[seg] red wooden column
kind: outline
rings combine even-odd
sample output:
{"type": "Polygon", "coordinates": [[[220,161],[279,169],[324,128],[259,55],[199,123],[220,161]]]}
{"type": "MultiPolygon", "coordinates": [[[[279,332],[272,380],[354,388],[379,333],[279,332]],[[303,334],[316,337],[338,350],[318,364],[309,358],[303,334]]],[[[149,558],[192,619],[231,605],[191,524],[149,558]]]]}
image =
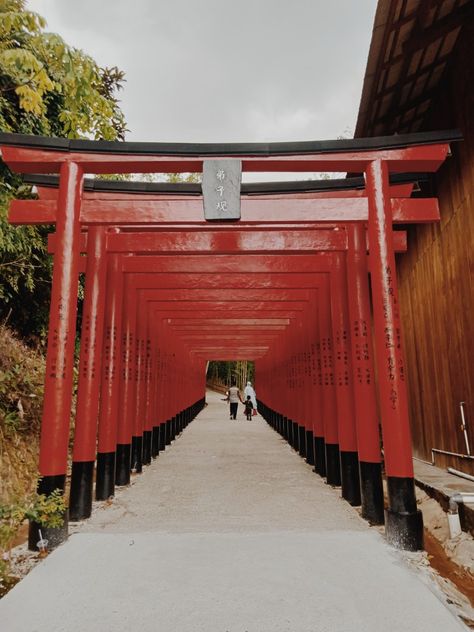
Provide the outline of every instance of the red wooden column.
{"type": "Polygon", "coordinates": [[[103,343],[103,358],[99,421],[96,485],[96,500],[105,500],[114,494],[117,438],[117,420],[119,408],[120,341],[121,337],[123,277],[120,264],[120,256],[115,254],[109,254],[108,260],[106,303],[103,343]]]}
{"type": "Polygon", "coordinates": [[[283,388],[280,392],[283,405],[277,409],[282,411],[284,416],[288,421],[288,440],[291,446],[296,450],[298,449],[298,426],[295,420],[297,412],[296,410],[297,402],[295,395],[295,390],[296,360],[294,352],[294,331],[290,330],[289,335],[286,341],[286,356],[283,357],[283,362],[282,369],[284,377],[283,388]]]}
{"type": "Polygon", "coordinates": [[[147,429],[146,421],[145,417],[146,413],[146,387],[147,365],[147,317],[148,307],[142,296],[142,292],[136,291],[138,312],[137,317],[138,362],[137,367],[136,411],[135,417],[136,431],[141,433],[142,442],[141,465],[151,463],[151,451],[152,431],[147,429]]]}
{"type": "Polygon", "coordinates": [[[295,358],[295,374],[294,378],[295,388],[295,394],[293,400],[296,410],[296,414],[297,450],[304,459],[306,455],[306,434],[304,408],[304,399],[306,395],[305,382],[305,367],[303,330],[303,317],[298,321],[295,333],[295,340],[294,344],[295,358]]]}
{"type": "Polygon", "coordinates": [[[324,420],[326,403],[328,396],[325,383],[327,376],[327,372],[323,366],[322,343],[321,312],[322,308],[321,304],[324,287],[318,291],[318,300],[314,327],[315,337],[315,359],[319,398],[314,426],[314,456],[315,464],[314,471],[324,478],[326,475],[325,427],[324,420]]]}
{"type": "Polygon", "coordinates": [[[170,342],[166,336],[163,323],[161,326],[161,344],[163,349],[164,359],[164,365],[162,373],[162,383],[161,400],[164,422],[164,428],[165,444],[170,445],[172,440],[171,433],[172,427],[171,413],[170,409],[172,402],[171,387],[172,389],[172,375],[173,367],[171,359],[170,342]]]}
{"type": "Polygon", "coordinates": [[[91,516],[93,479],[96,450],[97,429],[99,405],[100,382],[107,264],[106,259],[106,228],[99,226],[91,226],[88,232],[86,277],[82,324],[79,369],[77,403],[69,510],[70,519],[76,521],[91,516]]]}
{"type": "Polygon", "coordinates": [[[165,412],[164,392],[165,386],[166,356],[163,344],[163,338],[161,328],[157,327],[155,333],[155,343],[158,355],[157,372],[156,405],[155,403],[157,420],[159,424],[159,448],[161,452],[166,449],[167,441],[167,430],[165,412]]]}
{"type": "Polygon", "coordinates": [[[305,319],[305,325],[304,342],[306,351],[307,371],[307,383],[305,401],[305,413],[307,422],[306,431],[306,462],[310,465],[314,466],[314,439],[318,417],[318,401],[316,369],[315,356],[315,348],[314,339],[315,335],[313,322],[314,320],[315,306],[312,301],[305,319]]]}
{"type": "Polygon", "coordinates": [[[300,406],[301,410],[299,424],[299,452],[301,457],[306,459],[308,454],[307,443],[307,433],[309,429],[312,436],[312,426],[309,422],[308,413],[308,401],[310,393],[309,366],[309,347],[306,336],[306,332],[307,312],[304,312],[299,333],[299,346],[300,350],[299,354],[299,385],[298,383],[300,406]]]}
{"type": "MultiPolygon", "coordinates": [[[[280,347],[272,350],[269,360],[270,371],[269,376],[268,388],[272,422],[278,426],[282,424],[284,438],[290,443],[290,428],[291,422],[286,416],[284,409],[283,394],[287,392],[288,386],[285,381],[283,366],[286,361],[285,340],[283,340],[280,347]]],[[[287,339],[288,333],[285,337],[287,339]]]]}
{"type": "Polygon", "coordinates": [[[134,289],[131,294],[130,301],[135,308],[136,312],[135,358],[134,385],[134,397],[132,417],[132,460],[131,469],[137,473],[143,472],[143,436],[144,428],[143,419],[141,416],[141,410],[143,375],[143,318],[145,305],[141,303],[141,294],[139,290],[134,289]]]}
{"type": "Polygon", "coordinates": [[[386,514],[386,538],[394,546],[409,550],[420,550],[423,545],[423,516],[416,506],[411,440],[409,423],[405,369],[403,355],[395,260],[391,237],[392,219],[388,190],[389,180],[387,164],[380,160],[375,160],[368,166],[366,174],[369,205],[369,221],[370,267],[372,286],[376,356],[377,361],[381,416],[388,491],[388,508],[386,514]]]}
{"type": "Polygon", "coordinates": [[[334,375],[333,342],[331,330],[331,320],[330,301],[329,280],[322,289],[320,314],[321,352],[323,380],[324,452],[323,456],[320,451],[323,445],[319,444],[316,454],[316,471],[326,478],[327,483],[333,486],[341,485],[338,429],[336,403],[336,395],[334,375]]]}
{"type": "Polygon", "coordinates": [[[167,439],[166,432],[166,421],[164,407],[164,375],[166,367],[166,362],[165,353],[162,342],[161,329],[155,331],[155,343],[158,356],[157,369],[156,395],[155,404],[157,420],[159,424],[159,447],[160,451],[166,450],[166,443],[167,439]]]}
{"type": "Polygon", "coordinates": [[[311,439],[313,446],[309,453],[308,463],[315,466],[315,472],[317,466],[316,459],[317,445],[322,443],[324,447],[324,431],[322,417],[322,381],[320,355],[319,326],[319,305],[318,305],[320,293],[318,289],[317,296],[317,300],[311,306],[309,322],[309,332],[308,339],[310,358],[310,375],[311,381],[310,392],[309,413],[312,424],[312,437],[311,439]]]}
{"type": "Polygon", "coordinates": [[[153,404],[153,395],[155,383],[155,348],[153,342],[152,331],[151,312],[150,307],[147,311],[146,336],[146,382],[145,405],[145,426],[147,430],[151,432],[151,447],[150,458],[157,458],[159,451],[159,427],[155,421],[155,417],[156,413],[153,404]]]}
{"type": "Polygon", "coordinates": [[[151,348],[149,397],[147,401],[148,413],[152,428],[152,458],[156,458],[159,454],[160,450],[160,426],[157,402],[159,367],[160,360],[158,347],[157,347],[154,329],[151,325],[152,319],[152,313],[149,313],[148,335],[151,341],[151,348]]]}
{"type": "Polygon", "coordinates": [[[133,287],[129,292],[124,303],[125,308],[130,312],[131,323],[133,321],[133,343],[131,348],[132,354],[132,367],[131,378],[129,382],[130,388],[129,398],[126,413],[130,418],[132,431],[131,456],[131,472],[142,473],[143,437],[143,426],[142,421],[139,417],[138,410],[141,363],[141,337],[140,323],[143,306],[139,304],[139,291],[133,287]]]}
{"type": "Polygon", "coordinates": [[[351,358],[346,269],[343,253],[336,253],[335,258],[335,268],[330,272],[331,282],[331,313],[333,340],[333,350],[336,398],[341,475],[341,496],[354,506],[360,505],[360,491],[356,428],[355,423],[353,390],[352,385],[351,358]]]}
{"type": "Polygon", "coordinates": [[[119,395],[118,422],[116,456],[116,470],[115,483],[118,487],[130,484],[131,461],[133,384],[135,332],[135,311],[130,304],[130,276],[125,273],[123,281],[123,290],[121,306],[122,323],[120,345],[121,367],[119,378],[119,395]]]}
{"type": "Polygon", "coordinates": [[[350,325],[355,410],[361,491],[362,516],[374,524],[384,524],[384,503],[382,481],[380,439],[377,413],[371,329],[371,319],[367,259],[366,236],[365,226],[361,223],[355,223],[346,226],[348,238],[347,269],[350,325]]]}
{"type": "MultiPolygon", "coordinates": [[[[56,239],[51,296],[43,410],[40,445],[39,471],[41,478],[38,484],[38,493],[48,495],[57,489],[64,491],[66,479],[73,379],[74,351],[77,307],[78,274],[80,250],[80,223],[79,218],[82,198],[83,180],[83,171],[77,164],[68,161],[61,165],[57,209],[56,239]]],[[[47,530],[51,547],[67,538],[67,523],[64,528],[47,530]]],[[[29,548],[35,550],[39,535],[39,524],[31,522],[29,532],[29,548]]]]}

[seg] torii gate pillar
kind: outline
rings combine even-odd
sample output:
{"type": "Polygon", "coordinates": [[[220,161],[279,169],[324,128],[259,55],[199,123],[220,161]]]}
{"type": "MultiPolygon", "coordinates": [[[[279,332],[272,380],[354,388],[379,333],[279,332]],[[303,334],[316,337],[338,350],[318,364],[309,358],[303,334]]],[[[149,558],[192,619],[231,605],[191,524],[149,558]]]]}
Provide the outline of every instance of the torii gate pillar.
{"type": "Polygon", "coordinates": [[[366,174],[369,205],[369,214],[370,268],[372,283],[376,356],[378,369],[381,417],[388,490],[388,508],[386,512],[386,538],[392,545],[407,550],[418,550],[423,548],[423,521],[421,511],[417,510],[414,483],[414,476],[408,408],[405,370],[402,346],[402,337],[394,252],[391,237],[391,225],[390,200],[388,192],[389,180],[387,164],[379,159],[369,163],[366,174]]]}
{"type": "MultiPolygon", "coordinates": [[[[74,353],[77,306],[78,274],[80,251],[80,211],[82,198],[83,180],[83,169],[73,162],[66,161],[61,165],[56,227],[57,243],[53,269],[49,327],[46,361],[43,413],[41,428],[38,493],[48,495],[57,489],[64,491],[66,480],[69,434],[72,397],[74,353]]],[[[48,538],[53,547],[67,537],[67,521],[66,519],[62,529],[42,529],[43,536],[48,538]]],[[[39,539],[39,525],[31,521],[29,531],[29,548],[36,551],[36,543],[39,539]]]]}

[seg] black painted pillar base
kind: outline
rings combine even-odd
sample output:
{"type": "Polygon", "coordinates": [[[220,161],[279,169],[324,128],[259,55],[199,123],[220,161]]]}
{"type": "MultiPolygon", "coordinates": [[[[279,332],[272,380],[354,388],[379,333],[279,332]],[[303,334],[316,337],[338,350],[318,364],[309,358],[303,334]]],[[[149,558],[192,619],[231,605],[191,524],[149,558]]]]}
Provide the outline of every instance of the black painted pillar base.
{"type": "Polygon", "coordinates": [[[131,456],[131,444],[118,444],[116,448],[116,463],[115,484],[118,486],[125,486],[130,484],[131,456]]]}
{"type": "Polygon", "coordinates": [[[324,437],[320,437],[314,436],[314,454],[315,466],[314,471],[322,477],[326,477],[326,457],[325,442],[324,437]]]}
{"type": "Polygon", "coordinates": [[[339,445],[326,443],[325,445],[326,455],[326,480],[327,484],[334,486],[340,486],[341,484],[340,462],[339,453],[339,445]]]}
{"type": "Polygon", "coordinates": [[[287,421],[288,427],[288,441],[290,445],[290,446],[294,448],[295,442],[295,438],[294,434],[295,430],[294,424],[292,420],[288,419],[287,421]]]}
{"type": "Polygon", "coordinates": [[[159,448],[160,452],[165,450],[166,446],[166,423],[162,423],[159,427],[159,448]]]}
{"type": "Polygon", "coordinates": [[[295,438],[294,434],[295,430],[293,421],[289,419],[287,419],[288,431],[288,441],[290,445],[290,446],[294,448],[295,442],[295,438]]]}
{"type": "MultiPolygon", "coordinates": [[[[35,521],[30,521],[29,525],[28,548],[29,550],[38,552],[37,542],[41,539],[39,532],[41,530],[42,539],[48,539],[48,550],[52,550],[67,539],[68,535],[68,511],[66,510],[64,517],[64,521],[62,526],[53,528],[49,527],[45,527],[35,521]]],[[[48,496],[57,489],[64,493],[66,480],[66,475],[55,475],[51,476],[46,476],[39,480],[36,493],[48,496]]]]}
{"type": "Polygon", "coordinates": [[[151,458],[152,436],[152,431],[143,431],[143,439],[142,458],[142,462],[145,466],[151,463],[151,458]]]}
{"type": "Polygon", "coordinates": [[[312,430],[306,430],[306,462],[310,465],[315,465],[314,454],[314,436],[312,430]]]}
{"type": "Polygon", "coordinates": [[[291,421],[292,427],[292,446],[297,453],[299,449],[299,439],[298,424],[295,422],[291,421]]]}
{"type": "Polygon", "coordinates": [[[116,452],[111,452],[109,453],[97,453],[96,485],[95,494],[96,500],[106,500],[112,496],[114,496],[115,486],[115,464],[116,452]]]}
{"type": "Polygon", "coordinates": [[[423,520],[421,511],[417,510],[415,491],[413,478],[397,477],[387,477],[388,496],[389,500],[389,506],[385,513],[385,533],[387,541],[396,548],[412,551],[423,550],[423,520]]]}
{"type": "Polygon", "coordinates": [[[175,440],[179,433],[179,419],[180,413],[179,413],[173,418],[174,420],[174,438],[175,440]]]}
{"type": "Polygon", "coordinates": [[[340,451],[341,483],[341,493],[343,498],[352,506],[359,506],[361,503],[359,472],[358,453],[356,452],[340,451]]]}
{"type": "Polygon", "coordinates": [[[423,550],[424,546],[423,541],[423,520],[422,513],[419,509],[414,513],[398,513],[388,509],[385,512],[385,533],[388,543],[396,548],[411,551],[423,550]]]}
{"type": "Polygon", "coordinates": [[[132,436],[131,453],[131,472],[142,473],[142,460],[143,444],[143,440],[142,436],[132,436]]]}
{"type": "Polygon", "coordinates": [[[304,458],[306,457],[306,430],[304,426],[297,426],[298,436],[298,451],[301,457],[304,458]]]}
{"type": "Polygon", "coordinates": [[[170,445],[172,440],[171,431],[172,433],[172,420],[170,419],[166,421],[166,445],[170,445]]]}
{"type": "Polygon", "coordinates": [[[72,466],[69,505],[69,519],[72,521],[78,521],[90,517],[92,510],[93,486],[94,467],[95,461],[88,461],[86,462],[73,462],[72,466]]]}
{"type": "Polygon", "coordinates": [[[151,455],[153,459],[157,457],[159,453],[160,449],[160,436],[159,438],[160,427],[158,426],[154,426],[152,430],[152,438],[151,455]]]}
{"type": "Polygon", "coordinates": [[[290,443],[290,426],[288,418],[284,416],[282,416],[282,435],[285,440],[289,443],[290,443]]]}
{"type": "Polygon", "coordinates": [[[174,436],[175,440],[179,435],[180,431],[180,417],[181,413],[179,411],[174,418],[174,436]]]}
{"type": "Polygon", "coordinates": [[[359,464],[361,493],[362,517],[374,525],[380,525],[384,523],[384,500],[382,478],[381,463],[373,463],[360,461],[359,464]]]}

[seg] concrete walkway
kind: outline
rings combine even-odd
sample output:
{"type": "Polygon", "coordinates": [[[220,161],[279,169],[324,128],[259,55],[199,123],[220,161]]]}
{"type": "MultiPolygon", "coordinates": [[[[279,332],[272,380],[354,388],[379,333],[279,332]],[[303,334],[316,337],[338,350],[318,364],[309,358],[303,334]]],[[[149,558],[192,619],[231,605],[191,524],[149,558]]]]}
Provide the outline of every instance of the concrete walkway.
{"type": "Polygon", "coordinates": [[[119,491],[111,505],[96,507],[92,519],[77,528],[77,532],[0,601],[0,630],[7,632],[128,632],[290,632],[453,631],[465,629],[443,604],[434,589],[406,565],[400,553],[389,548],[375,529],[370,529],[340,497],[338,492],[327,487],[260,417],[248,423],[239,411],[240,421],[229,421],[226,405],[218,394],[208,393],[209,405],[175,442],[125,490],[119,491]]]}

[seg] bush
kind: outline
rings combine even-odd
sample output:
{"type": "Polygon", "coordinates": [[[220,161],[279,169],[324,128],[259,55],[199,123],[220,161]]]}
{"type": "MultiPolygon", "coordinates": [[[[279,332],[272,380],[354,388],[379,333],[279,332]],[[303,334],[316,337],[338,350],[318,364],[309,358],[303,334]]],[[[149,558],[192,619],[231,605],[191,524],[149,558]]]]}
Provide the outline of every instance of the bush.
{"type": "Polygon", "coordinates": [[[21,503],[6,505],[0,505],[0,595],[11,587],[13,582],[10,576],[10,569],[9,556],[13,541],[21,525],[26,519],[34,521],[45,527],[62,527],[66,508],[64,496],[61,490],[55,490],[51,495],[33,494],[21,503]]]}
{"type": "Polygon", "coordinates": [[[0,504],[10,504],[15,499],[21,503],[36,489],[38,448],[43,395],[43,383],[45,364],[43,356],[29,348],[16,338],[8,328],[0,325],[0,504]]]}

